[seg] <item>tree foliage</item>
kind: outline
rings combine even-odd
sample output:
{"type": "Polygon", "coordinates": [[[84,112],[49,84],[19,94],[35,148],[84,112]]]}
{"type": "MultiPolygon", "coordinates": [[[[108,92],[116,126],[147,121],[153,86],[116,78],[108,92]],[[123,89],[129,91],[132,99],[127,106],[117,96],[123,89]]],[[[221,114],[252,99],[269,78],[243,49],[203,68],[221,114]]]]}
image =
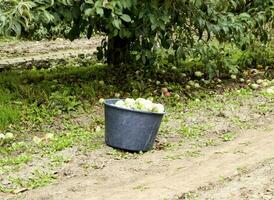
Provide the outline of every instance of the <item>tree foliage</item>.
{"type": "Polygon", "coordinates": [[[95,33],[104,34],[107,38],[99,49],[98,54],[98,58],[107,58],[109,62],[115,64],[128,63],[134,60],[139,60],[146,64],[152,64],[155,60],[155,53],[160,47],[166,50],[173,50],[175,59],[184,59],[190,47],[194,45],[197,41],[205,41],[209,40],[213,37],[218,39],[221,42],[232,42],[243,48],[245,48],[258,38],[262,41],[266,41],[270,39],[270,31],[273,21],[273,0],[171,0],[146,0],[142,1],[132,0],[36,0],[32,1],[26,0],[0,0],[0,34],[27,35],[42,26],[49,29],[53,27],[57,26],[61,23],[69,27],[70,31],[66,34],[63,30],[64,35],[71,39],[77,38],[84,33],[89,38],[95,33]]]}

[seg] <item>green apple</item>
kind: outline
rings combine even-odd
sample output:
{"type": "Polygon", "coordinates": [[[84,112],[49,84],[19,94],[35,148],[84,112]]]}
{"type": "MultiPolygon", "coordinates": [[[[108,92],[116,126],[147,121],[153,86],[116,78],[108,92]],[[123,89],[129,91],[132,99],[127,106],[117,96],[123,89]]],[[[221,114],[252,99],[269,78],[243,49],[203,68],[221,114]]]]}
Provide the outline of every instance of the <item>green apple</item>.
{"type": "Polygon", "coordinates": [[[255,82],[258,84],[262,84],[264,81],[265,80],[259,79],[255,82]]]}
{"type": "Polygon", "coordinates": [[[257,90],[260,86],[257,84],[254,83],[249,86],[254,90],[257,90]]]}
{"type": "Polygon", "coordinates": [[[99,83],[100,85],[104,85],[106,83],[102,80],[100,80],[99,83]]]}
{"type": "Polygon", "coordinates": [[[105,100],[103,99],[105,98],[100,98],[99,101],[99,103],[103,104],[105,100]]]}
{"type": "Polygon", "coordinates": [[[237,76],[233,74],[233,75],[230,76],[232,80],[236,80],[237,78],[237,76]]]}
{"type": "Polygon", "coordinates": [[[195,83],[194,86],[196,88],[200,88],[200,84],[199,83],[195,83]]]}
{"type": "Polygon", "coordinates": [[[195,71],[195,73],[194,73],[196,77],[202,77],[204,74],[200,71],[195,71]]]}
{"type": "Polygon", "coordinates": [[[186,85],[185,87],[187,90],[191,89],[191,86],[190,85],[186,85]]]}
{"type": "Polygon", "coordinates": [[[13,133],[8,132],[8,133],[5,134],[5,140],[8,140],[9,141],[14,139],[14,137],[13,133]]]}

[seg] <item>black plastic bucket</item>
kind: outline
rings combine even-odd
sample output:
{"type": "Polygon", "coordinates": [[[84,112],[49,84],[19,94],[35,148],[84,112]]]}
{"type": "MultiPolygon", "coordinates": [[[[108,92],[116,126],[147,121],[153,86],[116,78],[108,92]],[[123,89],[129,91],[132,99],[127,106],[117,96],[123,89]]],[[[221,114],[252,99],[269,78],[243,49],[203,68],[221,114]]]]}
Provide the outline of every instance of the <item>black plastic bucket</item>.
{"type": "Polygon", "coordinates": [[[152,149],[154,142],[162,120],[164,113],[156,113],[141,111],[137,111],[118,107],[114,105],[119,99],[109,99],[104,101],[105,107],[105,141],[107,145],[117,148],[129,151],[147,151],[152,149]]]}

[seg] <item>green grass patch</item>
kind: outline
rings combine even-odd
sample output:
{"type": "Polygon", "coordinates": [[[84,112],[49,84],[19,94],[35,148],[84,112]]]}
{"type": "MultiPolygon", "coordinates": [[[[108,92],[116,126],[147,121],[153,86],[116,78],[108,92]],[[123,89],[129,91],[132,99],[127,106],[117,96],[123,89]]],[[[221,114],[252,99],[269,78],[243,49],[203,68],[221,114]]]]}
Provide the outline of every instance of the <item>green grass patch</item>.
{"type": "Polygon", "coordinates": [[[182,125],[180,130],[180,134],[185,137],[188,138],[198,138],[203,135],[206,131],[210,129],[211,126],[207,124],[201,124],[197,125],[182,125]]]}
{"type": "MultiPolygon", "coordinates": [[[[33,189],[40,187],[45,186],[52,182],[56,179],[56,176],[54,174],[47,172],[45,172],[40,170],[36,170],[32,173],[32,177],[26,178],[28,179],[16,178],[10,177],[9,179],[12,183],[14,185],[18,188],[22,188],[33,189]]],[[[1,191],[1,186],[0,189],[1,191]]]]}
{"type": "Polygon", "coordinates": [[[90,151],[97,149],[103,145],[103,133],[102,131],[98,132],[92,132],[79,127],[74,126],[76,127],[71,127],[67,130],[64,132],[58,134],[58,133],[55,134],[55,138],[53,139],[47,143],[43,143],[39,144],[39,147],[42,148],[43,152],[47,152],[48,154],[66,149],[66,148],[71,147],[77,146],[80,150],[85,151],[89,150],[90,151]]]}
{"type": "Polygon", "coordinates": [[[13,94],[11,94],[8,90],[0,88],[0,130],[2,130],[6,128],[9,124],[14,123],[19,119],[19,113],[20,115],[19,109],[16,105],[12,104],[13,98],[13,94]]]}
{"type": "Polygon", "coordinates": [[[20,155],[14,158],[10,157],[0,159],[0,166],[13,165],[17,165],[27,163],[31,161],[32,159],[30,155],[27,155],[23,154],[21,155],[20,155]]]}
{"type": "Polygon", "coordinates": [[[9,105],[1,105],[0,103],[0,130],[4,130],[8,125],[16,122],[17,120],[18,122],[19,116],[19,110],[9,105]]]}
{"type": "Polygon", "coordinates": [[[228,142],[234,140],[236,138],[237,134],[233,132],[230,132],[223,134],[221,137],[223,141],[224,142],[228,142]]]}

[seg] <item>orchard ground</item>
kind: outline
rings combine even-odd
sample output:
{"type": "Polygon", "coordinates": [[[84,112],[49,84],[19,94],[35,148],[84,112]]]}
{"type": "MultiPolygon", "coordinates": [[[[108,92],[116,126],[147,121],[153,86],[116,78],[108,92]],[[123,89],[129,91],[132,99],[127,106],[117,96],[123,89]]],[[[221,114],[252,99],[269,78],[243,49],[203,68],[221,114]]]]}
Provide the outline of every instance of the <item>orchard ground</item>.
{"type": "Polygon", "coordinates": [[[25,42],[14,45],[10,41],[1,44],[1,60],[14,59],[10,56],[14,53],[14,57],[35,56],[43,59],[45,53],[49,54],[50,65],[46,68],[38,69],[28,60],[24,65],[29,69],[3,70],[0,75],[1,93],[0,101],[1,133],[13,133],[15,138],[0,145],[0,199],[6,199],[118,199],[274,199],[274,193],[274,99],[273,95],[266,92],[273,82],[265,86],[259,84],[258,90],[251,89],[251,85],[259,79],[273,79],[273,69],[269,68],[249,69],[243,77],[245,82],[240,81],[238,76],[235,80],[218,80],[206,84],[198,78],[191,78],[181,83],[159,79],[160,84],[155,80],[143,79],[141,69],[138,74],[133,73],[125,80],[120,80],[108,70],[107,66],[90,62],[87,66],[83,66],[83,60],[79,61],[81,66],[75,67],[78,61],[67,62],[65,67],[57,63],[53,64],[54,55],[68,50],[66,46],[53,47],[63,44],[70,44],[73,52],[82,52],[87,41],[73,43],[61,41],[51,42],[31,43],[25,42]],[[145,153],[129,153],[107,147],[104,143],[104,129],[103,106],[98,102],[99,98],[109,98],[114,96],[128,97],[154,97],[155,101],[165,104],[167,111],[153,150],[145,153]],[[190,79],[198,83],[200,87],[186,89],[190,79]],[[161,96],[161,90],[165,86],[171,93],[170,97],[161,96]]]}

